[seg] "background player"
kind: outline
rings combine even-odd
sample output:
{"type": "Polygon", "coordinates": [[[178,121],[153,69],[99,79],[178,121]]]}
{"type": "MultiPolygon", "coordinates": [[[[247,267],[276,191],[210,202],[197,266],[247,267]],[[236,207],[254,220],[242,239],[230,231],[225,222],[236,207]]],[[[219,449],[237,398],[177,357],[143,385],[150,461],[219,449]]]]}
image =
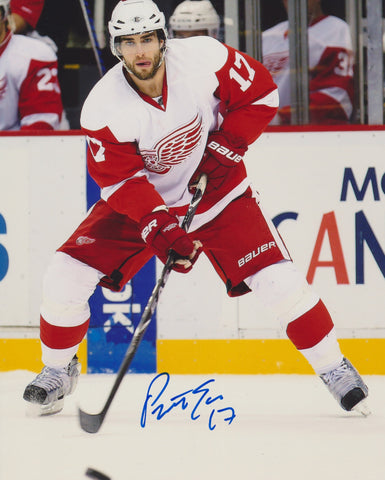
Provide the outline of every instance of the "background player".
{"type": "Polygon", "coordinates": [[[209,0],[185,0],[176,7],[170,18],[169,25],[170,36],[173,38],[187,38],[193,36],[211,36],[214,38],[218,38],[220,23],[220,18],[212,4],[209,0]]]}
{"type": "Polygon", "coordinates": [[[63,110],[61,98],[61,92],[57,76],[57,58],[52,49],[42,42],[22,35],[14,35],[9,28],[7,18],[9,7],[9,0],[0,0],[0,130],[35,129],[51,130],[59,128],[63,110]]]}
{"type": "MultiPolygon", "coordinates": [[[[353,77],[353,65],[354,59],[349,26],[341,19],[334,16],[328,16],[324,13],[321,0],[308,0],[308,44],[309,66],[309,103],[310,123],[317,124],[345,124],[349,122],[352,115],[354,90],[353,77]]],[[[284,21],[267,30],[263,34],[263,63],[270,72],[279,89],[280,101],[280,109],[273,123],[290,124],[290,79],[288,21],[284,21]]],[[[287,11],[288,5],[288,0],[282,0],[287,11]]]]}
{"type": "Polygon", "coordinates": [[[126,0],[118,3],[113,12],[109,27],[112,51],[120,61],[94,87],[83,106],[81,122],[89,144],[88,170],[101,189],[101,198],[69,239],[58,249],[45,275],[40,329],[45,369],[25,388],[24,397],[29,402],[40,404],[42,413],[54,413],[62,408],[64,397],[75,389],[79,366],[75,353],[88,328],[90,313],[88,301],[97,284],[119,291],[155,253],[164,263],[171,249],[176,253],[173,269],[187,274],[203,251],[226,286],[229,296],[234,297],[253,292],[286,328],[289,338],[309,362],[344,409],[362,408],[362,401],[369,392],[358,373],[340,351],[333,322],[324,304],[307,283],[303,274],[297,271],[278,233],[261,208],[258,194],[251,188],[243,159],[249,145],[257,139],[276,113],[278,104],[277,89],[268,71],[256,60],[207,36],[167,40],[164,16],[151,0],[126,0]],[[207,189],[194,218],[188,235],[178,224],[186,211],[196,179],[204,171],[208,176],[207,189]]]}

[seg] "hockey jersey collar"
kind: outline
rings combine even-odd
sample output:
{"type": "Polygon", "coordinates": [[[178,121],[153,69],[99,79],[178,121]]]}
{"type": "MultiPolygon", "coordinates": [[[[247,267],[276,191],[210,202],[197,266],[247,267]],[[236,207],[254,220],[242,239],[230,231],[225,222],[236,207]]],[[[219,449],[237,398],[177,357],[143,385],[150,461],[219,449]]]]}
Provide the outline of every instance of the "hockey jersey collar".
{"type": "Polygon", "coordinates": [[[134,83],[130,83],[130,85],[137,93],[142,99],[156,108],[157,108],[163,111],[166,110],[167,106],[168,91],[167,82],[167,77],[166,68],[165,71],[163,80],[162,95],[162,100],[161,104],[151,97],[143,93],[138,89],[134,83]]]}
{"type": "Polygon", "coordinates": [[[313,20],[309,25],[309,27],[311,27],[318,23],[326,18],[327,18],[328,15],[323,15],[313,20]]]}
{"type": "Polygon", "coordinates": [[[2,54],[6,48],[9,43],[12,36],[12,33],[9,29],[2,43],[0,43],[0,55],[2,55],[2,54]]]}

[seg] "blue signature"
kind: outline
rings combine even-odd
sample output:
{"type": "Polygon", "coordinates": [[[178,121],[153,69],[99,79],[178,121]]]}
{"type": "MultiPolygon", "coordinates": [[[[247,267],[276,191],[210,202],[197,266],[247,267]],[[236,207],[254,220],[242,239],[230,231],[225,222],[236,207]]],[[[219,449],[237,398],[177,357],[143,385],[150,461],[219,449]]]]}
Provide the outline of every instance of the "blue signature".
{"type": "MultiPolygon", "coordinates": [[[[210,391],[207,386],[215,382],[214,378],[206,381],[197,387],[186,391],[171,398],[167,401],[162,398],[170,380],[169,374],[164,372],[156,376],[151,382],[148,388],[146,398],[143,407],[141,417],[141,427],[145,428],[147,419],[147,413],[156,416],[156,420],[160,420],[177,407],[186,410],[190,405],[191,411],[190,416],[192,420],[196,420],[202,415],[197,411],[204,406],[211,406],[215,403],[217,407],[224,398],[221,394],[214,397],[209,396],[210,391]]],[[[234,409],[231,407],[223,408],[212,408],[208,420],[208,426],[211,431],[217,427],[214,418],[218,413],[222,415],[224,421],[230,425],[236,416],[234,409]]]]}

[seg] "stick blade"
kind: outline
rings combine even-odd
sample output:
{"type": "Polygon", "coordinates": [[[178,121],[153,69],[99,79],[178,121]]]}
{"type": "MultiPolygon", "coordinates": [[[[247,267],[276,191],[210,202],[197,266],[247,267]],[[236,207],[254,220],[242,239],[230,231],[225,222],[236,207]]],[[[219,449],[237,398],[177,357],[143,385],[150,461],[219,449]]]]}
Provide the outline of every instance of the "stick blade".
{"type": "Polygon", "coordinates": [[[97,433],[102,425],[104,418],[103,412],[96,414],[90,414],[85,412],[79,408],[78,410],[80,425],[82,429],[88,433],[97,433]]]}

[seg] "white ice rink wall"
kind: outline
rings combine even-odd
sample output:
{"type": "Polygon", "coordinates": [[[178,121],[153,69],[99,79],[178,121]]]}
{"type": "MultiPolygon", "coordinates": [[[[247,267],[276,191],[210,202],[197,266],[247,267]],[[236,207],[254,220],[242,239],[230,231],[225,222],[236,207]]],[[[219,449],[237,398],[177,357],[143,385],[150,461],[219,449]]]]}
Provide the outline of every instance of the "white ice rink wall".
{"type": "Polygon", "coordinates": [[[72,232],[86,212],[86,192],[85,141],[83,136],[69,133],[65,135],[24,136],[16,133],[0,135],[0,157],[1,173],[0,208],[0,371],[15,368],[39,368],[40,351],[38,338],[39,310],[41,299],[41,284],[44,271],[54,251],[72,232]]]}
{"type": "MultiPolygon", "coordinates": [[[[260,192],[263,206],[274,220],[298,267],[303,270],[332,313],[343,350],[359,367],[363,373],[385,373],[385,361],[382,353],[385,348],[385,208],[385,163],[383,159],[385,131],[380,128],[340,131],[267,131],[248,151],[246,162],[254,188],[260,192]]],[[[15,360],[28,356],[27,340],[36,342],[40,296],[41,277],[51,254],[79,222],[85,212],[85,145],[83,136],[73,135],[27,137],[1,135],[0,140],[0,158],[3,182],[0,191],[0,277],[1,306],[0,327],[3,356],[0,369],[15,369],[15,360]]],[[[225,289],[206,260],[202,258],[189,275],[172,274],[162,295],[158,311],[157,356],[158,370],[180,373],[285,373],[310,372],[309,368],[288,341],[280,327],[260,306],[251,293],[237,300],[228,298],[225,289]]]]}

